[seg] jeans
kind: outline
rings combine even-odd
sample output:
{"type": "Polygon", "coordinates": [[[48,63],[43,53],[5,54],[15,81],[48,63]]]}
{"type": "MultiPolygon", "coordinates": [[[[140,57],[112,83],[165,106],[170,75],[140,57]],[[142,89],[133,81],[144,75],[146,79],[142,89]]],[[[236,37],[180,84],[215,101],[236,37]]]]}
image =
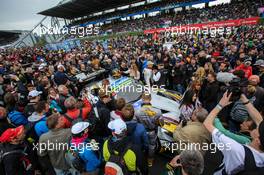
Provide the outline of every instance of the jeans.
{"type": "Polygon", "coordinates": [[[56,173],[56,175],[80,175],[80,173],[74,169],[64,170],[54,168],[54,169],[56,173]]]}

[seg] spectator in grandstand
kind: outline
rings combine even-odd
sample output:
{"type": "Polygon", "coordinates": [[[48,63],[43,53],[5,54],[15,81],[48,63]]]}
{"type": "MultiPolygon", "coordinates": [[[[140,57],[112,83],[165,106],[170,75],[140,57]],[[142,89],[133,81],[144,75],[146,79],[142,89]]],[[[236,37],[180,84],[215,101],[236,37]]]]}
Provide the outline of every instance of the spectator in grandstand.
{"type": "Polygon", "coordinates": [[[244,95],[241,95],[241,100],[246,107],[250,115],[258,127],[250,133],[252,140],[248,145],[242,145],[230,138],[226,136],[213,126],[213,122],[219,112],[225,107],[231,103],[230,100],[232,93],[228,94],[227,91],[223,96],[219,103],[210,113],[204,122],[205,126],[212,135],[213,143],[220,144],[225,144],[224,149],[220,150],[224,154],[223,165],[215,174],[222,174],[223,171],[227,174],[232,174],[242,172],[247,174],[262,173],[261,167],[263,167],[264,158],[263,149],[264,142],[263,141],[264,126],[263,119],[261,115],[244,95]],[[253,157],[259,157],[256,159],[253,157]],[[250,162],[250,166],[247,162],[250,162]],[[232,165],[230,164],[232,161],[232,165]]]}

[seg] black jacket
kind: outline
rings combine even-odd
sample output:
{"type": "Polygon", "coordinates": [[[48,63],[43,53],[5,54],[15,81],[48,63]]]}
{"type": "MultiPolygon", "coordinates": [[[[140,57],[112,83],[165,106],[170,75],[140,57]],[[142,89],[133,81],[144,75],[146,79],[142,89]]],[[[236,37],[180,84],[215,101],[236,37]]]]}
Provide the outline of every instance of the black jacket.
{"type": "Polygon", "coordinates": [[[15,127],[11,124],[9,123],[8,122],[6,118],[2,119],[0,119],[0,134],[1,136],[4,132],[6,130],[10,128],[11,128],[15,127]]]}
{"type": "Polygon", "coordinates": [[[180,67],[174,67],[171,71],[171,75],[173,84],[182,84],[184,83],[185,73],[185,72],[182,66],[178,66],[180,67]]]}
{"type": "Polygon", "coordinates": [[[140,145],[136,145],[131,142],[131,137],[128,137],[128,136],[121,140],[114,141],[110,138],[108,143],[108,147],[111,147],[111,149],[117,151],[118,153],[123,152],[125,148],[131,149],[135,154],[136,156],[136,165],[138,169],[139,169],[142,174],[148,174],[148,170],[145,157],[143,152],[142,151],[140,147],[140,145]]]}
{"type": "Polygon", "coordinates": [[[203,93],[202,98],[201,100],[205,108],[209,111],[210,111],[214,108],[217,103],[219,88],[219,85],[217,81],[215,81],[211,83],[207,82],[205,87],[206,88],[202,89],[203,93]]]}
{"type": "Polygon", "coordinates": [[[29,102],[25,108],[24,109],[24,114],[27,118],[33,114],[34,111],[35,113],[35,105],[38,103],[34,102],[29,102]]]}
{"type": "Polygon", "coordinates": [[[19,145],[15,145],[8,143],[4,143],[0,145],[0,149],[5,153],[10,152],[17,151],[19,152],[13,153],[8,155],[3,158],[3,165],[0,171],[2,171],[0,174],[7,175],[23,175],[25,174],[30,175],[34,173],[27,171],[26,170],[21,160],[23,158],[27,158],[23,153],[25,148],[24,145],[20,144],[19,145]]]}
{"type": "Polygon", "coordinates": [[[187,70],[186,71],[187,79],[190,79],[196,71],[198,67],[199,66],[195,65],[188,64],[186,68],[187,70]]]}
{"type": "Polygon", "coordinates": [[[260,79],[260,84],[259,82],[260,87],[264,88],[264,73],[260,73],[259,75],[260,79]]]}
{"type": "Polygon", "coordinates": [[[107,137],[111,135],[111,133],[109,129],[108,128],[108,124],[110,121],[110,112],[111,112],[107,106],[108,105],[104,104],[101,100],[99,100],[96,105],[98,112],[99,116],[99,120],[96,125],[95,132],[96,135],[103,137],[107,137]]]}

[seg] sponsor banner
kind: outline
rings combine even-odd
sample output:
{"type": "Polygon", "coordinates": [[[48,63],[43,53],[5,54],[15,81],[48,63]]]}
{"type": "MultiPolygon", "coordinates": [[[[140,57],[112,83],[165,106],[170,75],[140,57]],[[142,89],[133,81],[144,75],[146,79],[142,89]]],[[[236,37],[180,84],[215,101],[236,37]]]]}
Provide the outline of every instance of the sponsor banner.
{"type": "Polygon", "coordinates": [[[256,25],[258,22],[260,18],[258,17],[250,17],[252,18],[247,18],[234,20],[220,21],[216,22],[212,22],[197,24],[188,25],[180,26],[175,26],[166,28],[162,28],[145,30],[144,33],[145,34],[150,34],[163,32],[168,31],[180,32],[197,28],[201,29],[210,28],[229,27],[237,26],[250,25],[256,25]]]}

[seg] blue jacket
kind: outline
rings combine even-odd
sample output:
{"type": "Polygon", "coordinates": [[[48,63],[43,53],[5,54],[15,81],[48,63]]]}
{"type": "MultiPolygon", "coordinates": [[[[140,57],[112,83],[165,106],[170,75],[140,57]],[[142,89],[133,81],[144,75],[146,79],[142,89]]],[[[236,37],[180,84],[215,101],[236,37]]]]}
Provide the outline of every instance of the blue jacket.
{"type": "Polygon", "coordinates": [[[46,117],[44,118],[40,121],[36,123],[34,127],[35,131],[39,138],[42,134],[43,134],[48,132],[49,130],[46,123],[46,117]]]}
{"type": "MultiPolygon", "coordinates": [[[[88,172],[92,172],[99,168],[99,167],[101,163],[101,161],[96,154],[92,149],[92,146],[94,146],[88,143],[90,142],[84,142],[84,144],[82,146],[84,146],[84,148],[79,148],[79,155],[81,159],[85,162],[86,171],[88,172]]],[[[81,146],[75,146],[78,147],[76,148],[81,147],[81,146]]]]}
{"type": "Polygon", "coordinates": [[[147,69],[147,65],[148,61],[146,60],[144,60],[142,67],[142,72],[146,67],[147,69]]]}
{"type": "Polygon", "coordinates": [[[139,123],[138,123],[135,121],[128,121],[127,123],[126,121],[128,133],[128,136],[130,136],[134,144],[139,145],[141,145],[141,149],[142,147],[146,152],[148,149],[149,142],[147,133],[145,128],[143,124],[139,123]]]}
{"type": "Polygon", "coordinates": [[[28,120],[27,119],[24,115],[24,114],[18,111],[14,110],[12,111],[8,114],[8,118],[11,122],[13,125],[17,126],[24,125],[24,126],[28,124],[28,120]]]}

